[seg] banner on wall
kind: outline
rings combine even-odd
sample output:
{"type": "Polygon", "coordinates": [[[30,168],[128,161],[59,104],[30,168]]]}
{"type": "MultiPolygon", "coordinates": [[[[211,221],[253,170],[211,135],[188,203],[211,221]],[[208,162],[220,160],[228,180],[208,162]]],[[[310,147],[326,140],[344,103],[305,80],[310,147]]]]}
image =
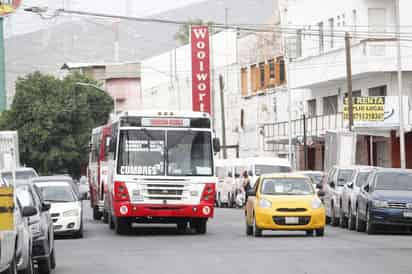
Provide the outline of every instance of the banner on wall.
{"type": "Polygon", "coordinates": [[[210,80],[210,55],[209,32],[207,26],[191,26],[191,44],[192,66],[192,110],[197,111],[211,113],[211,103],[210,80]]]}

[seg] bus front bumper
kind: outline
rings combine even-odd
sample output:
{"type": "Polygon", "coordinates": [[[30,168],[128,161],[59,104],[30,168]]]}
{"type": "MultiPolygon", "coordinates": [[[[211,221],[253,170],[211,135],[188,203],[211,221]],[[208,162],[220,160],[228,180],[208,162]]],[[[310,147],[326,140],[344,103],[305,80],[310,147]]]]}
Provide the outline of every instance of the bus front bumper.
{"type": "Polygon", "coordinates": [[[207,203],[201,203],[197,205],[186,205],[164,204],[132,204],[128,202],[114,202],[113,205],[113,212],[116,217],[130,217],[169,218],[212,218],[214,214],[214,208],[213,204],[207,203]]]}

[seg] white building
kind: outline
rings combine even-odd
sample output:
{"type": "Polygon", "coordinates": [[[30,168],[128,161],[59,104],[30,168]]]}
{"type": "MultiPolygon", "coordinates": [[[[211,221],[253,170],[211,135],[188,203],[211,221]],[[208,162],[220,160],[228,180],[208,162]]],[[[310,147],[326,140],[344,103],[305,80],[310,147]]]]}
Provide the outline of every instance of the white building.
{"type": "MultiPolygon", "coordinates": [[[[397,20],[396,5],[398,1],[380,0],[328,0],[294,0],[281,3],[282,25],[286,28],[296,30],[296,60],[290,64],[290,83],[293,88],[309,89],[308,97],[304,103],[308,120],[308,132],[311,137],[312,146],[310,152],[312,160],[308,167],[322,170],[323,156],[323,135],[325,130],[343,128],[347,126],[342,116],[344,99],[347,93],[344,39],[345,32],[350,32],[351,38],[353,87],[352,91],[354,96],[388,96],[385,100],[397,102],[393,96],[398,96],[397,68],[396,27],[397,20]]],[[[399,166],[399,150],[397,126],[393,124],[384,124],[380,127],[354,127],[359,134],[357,163],[389,166],[399,166]],[[374,136],[372,154],[369,148],[370,136],[374,136]]],[[[403,80],[403,94],[411,98],[412,94],[412,42],[409,35],[403,34],[401,45],[403,80]]],[[[399,0],[401,33],[407,33],[411,30],[412,18],[408,13],[412,6],[412,2],[407,0],[399,0]]],[[[409,104],[404,100],[406,123],[410,125],[409,104]]],[[[412,167],[412,150],[407,152],[407,166],[412,167]]],[[[299,126],[293,133],[296,138],[303,132],[299,126]]],[[[393,108],[395,116],[399,115],[399,106],[395,104],[393,108]]],[[[271,129],[276,131],[283,124],[273,124],[271,129]]],[[[406,133],[406,142],[410,144],[412,136],[406,133]]],[[[266,142],[272,142],[266,135],[266,142]]]]}
{"type": "MultiPolygon", "coordinates": [[[[281,146],[266,145],[263,141],[265,123],[272,123],[276,121],[284,121],[288,120],[287,109],[288,103],[287,96],[284,86],[286,82],[285,69],[282,65],[279,38],[275,36],[267,36],[252,34],[241,34],[232,30],[227,30],[211,36],[211,60],[212,82],[212,109],[214,120],[214,126],[217,136],[221,137],[221,118],[219,88],[219,77],[222,76],[224,81],[224,90],[227,145],[238,145],[240,157],[284,154],[286,150],[281,146]]],[[[148,109],[169,109],[188,110],[192,109],[191,62],[191,49],[189,44],[142,61],[142,78],[143,108],[148,109]]],[[[293,103],[292,119],[297,118],[303,105],[299,105],[298,101],[302,101],[303,92],[293,94],[293,103]]],[[[229,149],[228,157],[236,157],[236,150],[229,149]]]]}

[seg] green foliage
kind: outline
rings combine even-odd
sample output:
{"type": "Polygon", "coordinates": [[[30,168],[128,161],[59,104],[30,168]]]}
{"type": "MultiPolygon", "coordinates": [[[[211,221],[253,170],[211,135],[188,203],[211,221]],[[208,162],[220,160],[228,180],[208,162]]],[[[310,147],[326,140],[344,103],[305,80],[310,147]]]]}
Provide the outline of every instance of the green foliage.
{"type": "Polygon", "coordinates": [[[86,164],[88,159],[88,146],[92,128],[105,123],[108,119],[113,107],[113,100],[109,95],[96,88],[78,85],[75,83],[90,83],[96,85],[97,83],[91,79],[79,74],[71,74],[60,80],[50,75],[44,75],[39,72],[35,72],[17,80],[16,87],[16,93],[10,110],[3,112],[0,117],[0,130],[18,130],[21,162],[36,169],[42,174],[49,174],[68,173],[75,177],[79,176],[81,166],[86,164]]]}
{"type": "Polygon", "coordinates": [[[212,35],[218,31],[213,27],[214,23],[209,21],[210,22],[205,22],[201,19],[192,19],[187,22],[187,23],[180,25],[180,26],[178,30],[174,36],[174,39],[180,43],[180,45],[184,45],[189,43],[190,37],[190,29],[191,25],[206,25],[209,27],[209,31],[212,35]]]}

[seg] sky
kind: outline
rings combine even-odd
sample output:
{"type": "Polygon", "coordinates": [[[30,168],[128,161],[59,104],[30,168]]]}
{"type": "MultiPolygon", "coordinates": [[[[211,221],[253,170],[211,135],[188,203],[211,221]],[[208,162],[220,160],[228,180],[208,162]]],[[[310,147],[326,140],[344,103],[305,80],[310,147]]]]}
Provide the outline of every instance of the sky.
{"type": "Polygon", "coordinates": [[[43,20],[37,15],[28,13],[23,10],[25,8],[35,6],[48,7],[49,13],[53,13],[54,10],[61,8],[84,11],[102,13],[141,17],[148,16],[163,12],[172,9],[183,7],[183,6],[202,1],[203,0],[23,0],[21,7],[17,12],[5,20],[5,36],[8,37],[16,35],[20,35],[26,33],[36,31],[43,28],[47,28],[49,25],[63,22],[71,18],[67,16],[61,16],[48,20],[43,20]]]}

